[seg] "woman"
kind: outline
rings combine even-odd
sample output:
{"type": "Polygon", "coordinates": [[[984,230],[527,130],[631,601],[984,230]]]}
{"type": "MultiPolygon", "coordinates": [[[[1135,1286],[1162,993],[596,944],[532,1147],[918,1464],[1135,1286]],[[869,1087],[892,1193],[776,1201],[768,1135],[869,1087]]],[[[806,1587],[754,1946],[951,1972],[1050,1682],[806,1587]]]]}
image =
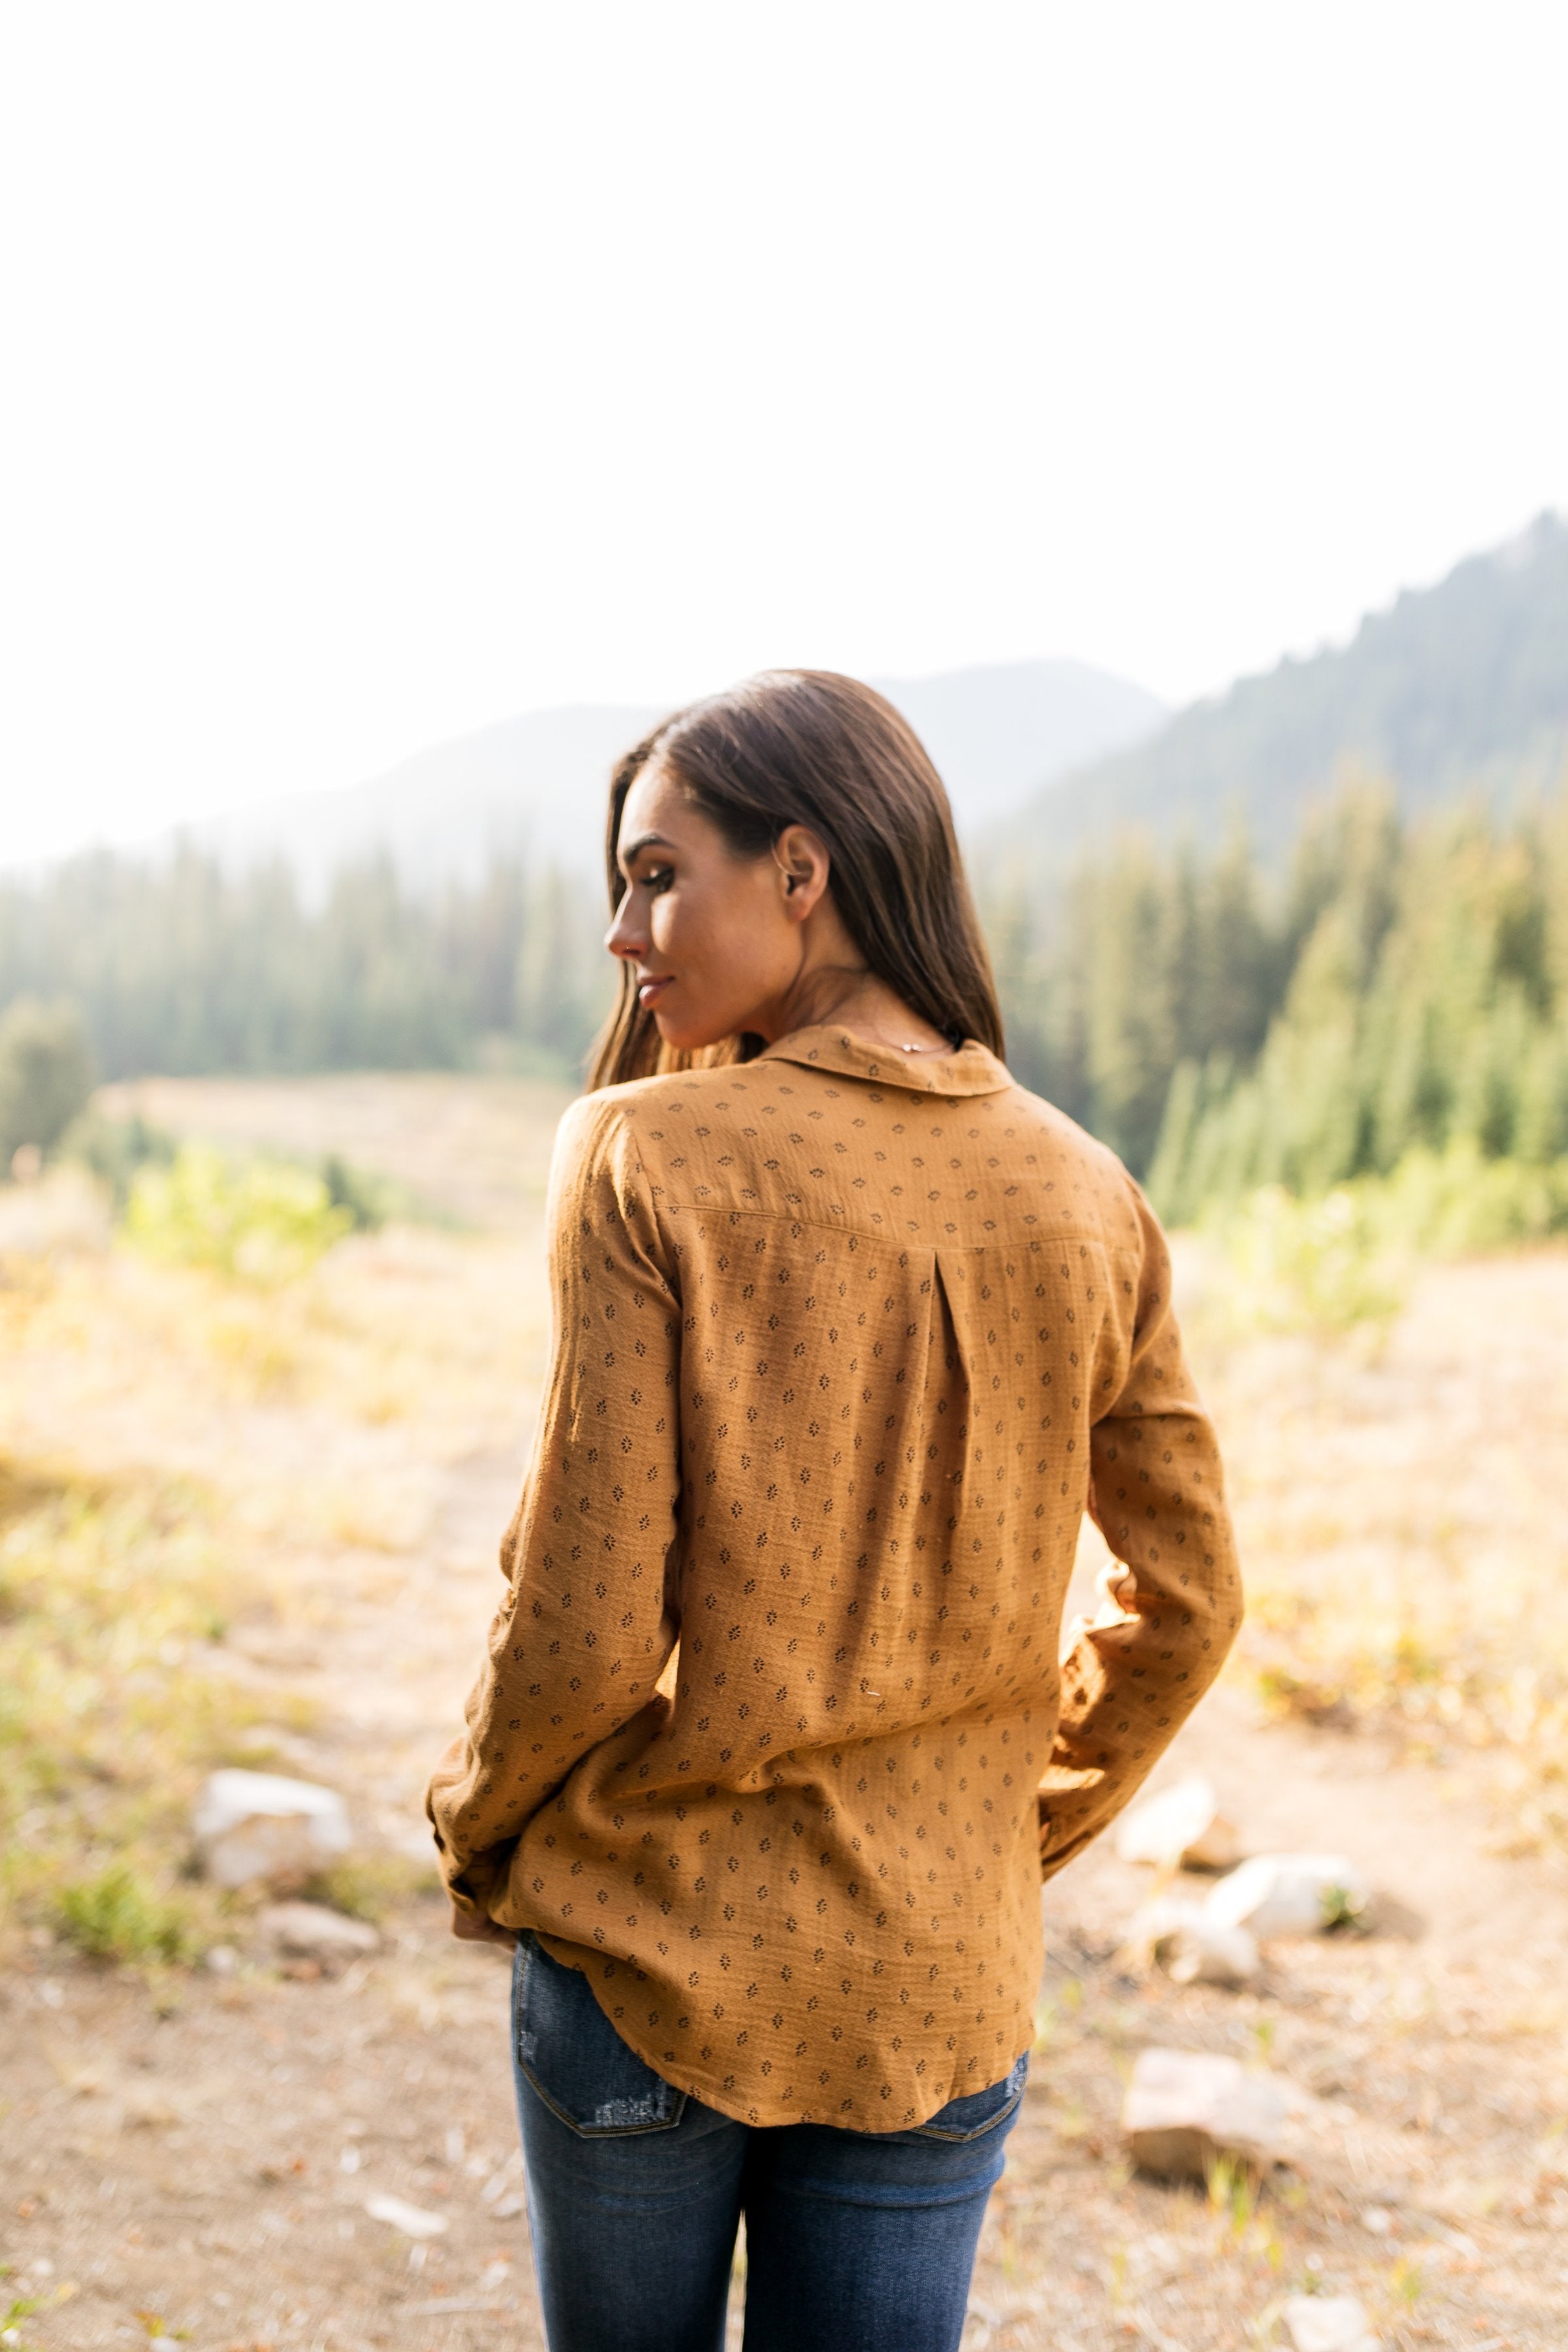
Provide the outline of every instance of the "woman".
{"type": "Polygon", "coordinates": [[[979,2227],[1022,2093],[1041,1959],[1037,1887],[1113,1818],[1215,1675],[1239,1621],[1238,1584],[1214,1437],[1183,1366],[1161,1231],[1116,1159],[1007,1075],[995,995],[939,779],[906,722],[871,689],[830,673],[774,672],[677,714],[623,761],[612,782],[607,853],[621,1001],[601,1041],[591,1092],[563,1120],[552,1184],[554,1353],[530,1477],[502,1549],[509,1586],[460,1738],[437,1771],[429,1802],[459,1935],[516,1938],[513,2035],[534,2247],[552,2352],[710,2352],[720,2344],[738,2217],[747,2221],[747,2352],[946,2352],[959,2341],[979,2227]],[[1058,1666],[1062,1608],[1086,1505],[1121,1562],[1108,1605],[1058,1666]]]}

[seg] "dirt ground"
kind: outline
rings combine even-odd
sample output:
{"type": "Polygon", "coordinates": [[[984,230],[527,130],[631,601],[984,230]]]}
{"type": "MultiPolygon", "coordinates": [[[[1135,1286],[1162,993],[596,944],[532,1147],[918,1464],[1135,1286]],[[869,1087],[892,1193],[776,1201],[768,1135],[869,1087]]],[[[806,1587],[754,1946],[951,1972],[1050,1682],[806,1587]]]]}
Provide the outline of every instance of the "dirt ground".
{"type": "MultiPolygon", "coordinates": [[[[1155,1785],[1196,1766],[1212,1776],[1249,1851],[1291,1846],[1348,1853],[1380,1890],[1376,1931],[1272,1945],[1258,1990],[1184,1990],[1120,1958],[1127,1920],[1151,1882],[1102,1844],[1046,1890],[1046,1966],[1031,2084],[982,2245],[966,2346],[1205,2352],[1283,2342],[1281,2298],[1302,2290],[1360,2294],[1385,2346],[1542,2352],[1568,2344],[1568,1884],[1552,1842],[1514,1834],[1487,1756],[1437,1740],[1414,1763],[1408,1740],[1331,1710],[1321,1725],[1264,1718],[1254,1673],[1239,1665],[1180,1738],[1155,1785]],[[1147,2044],[1229,2052],[1297,2085],[1289,2162],[1263,2188],[1216,2198],[1135,2178],[1121,2157],[1117,2118],[1131,2061],[1147,2044]]],[[[241,1345],[188,1322],[189,1292],[85,1241],[0,1370],[0,1447],[12,1456],[199,1472],[225,1495],[267,1577],[268,1605],[238,1613],[227,1645],[246,1685],[310,1701],[308,1730],[278,1732],[281,1767],[343,1790],[367,1841],[413,1851],[425,1770],[454,1726],[497,1589],[494,1542],[510,1507],[542,1362],[539,1204],[552,1097],[505,1082],[385,1080],[246,1087],[161,1085],[141,1107],[175,1129],[349,1154],[463,1217],[468,1232],[385,1234],[345,1245],[310,1318],[270,1307],[265,1378],[241,1345]]],[[[186,2342],[197,2352],[341,2352],[395,2344],[416,2352],[540,2347],[508,2076],[503,1957],[452,1943],[430,1894],[401,1902],[374,1952],[337,1976],[285,1975],[239,1917],[227,1969],[104,1970],[39,1931],[12,1944],[0,1985],[0,2290],[2,2343],[48,2348],[186,2342]],[[400,2198],[447,2225],[416,2241],[366,2207],[400,2198]]],[[[1332,1595],[1456,1547],[1512,1596],[1561,1584],[1568,1484],[1568,1256],[1433,1270],[1382,1350],[1285,1336],[1213,1350],[1203,1374],[1222,1422],[1245,1543],[1268,1592],[1325,1559],[1332,1595]]]]}

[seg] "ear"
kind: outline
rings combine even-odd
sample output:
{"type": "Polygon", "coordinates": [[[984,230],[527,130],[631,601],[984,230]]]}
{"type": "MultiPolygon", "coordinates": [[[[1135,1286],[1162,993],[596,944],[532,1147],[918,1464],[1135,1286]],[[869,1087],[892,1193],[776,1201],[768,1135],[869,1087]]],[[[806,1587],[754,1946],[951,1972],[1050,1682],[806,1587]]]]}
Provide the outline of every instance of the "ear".
{"type": "Polygon", "coordinates": [[[827,888],[831,860],[826,844],[807,826],[797,824],[786,827],[773,844],[773,857],[780,874],[780,886],[785,915],[792,920],[804,921],[820,902],[827,888]]]}

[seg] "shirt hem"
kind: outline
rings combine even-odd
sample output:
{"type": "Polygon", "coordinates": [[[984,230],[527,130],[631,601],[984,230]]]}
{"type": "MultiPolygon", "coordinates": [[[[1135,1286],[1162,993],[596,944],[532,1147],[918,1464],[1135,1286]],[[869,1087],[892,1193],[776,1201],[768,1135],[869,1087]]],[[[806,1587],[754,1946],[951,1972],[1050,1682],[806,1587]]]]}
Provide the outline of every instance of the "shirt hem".
{"type": "MultiPolygon", "coordinates": [[[[805,2123],[859,2132],[868,2137],[890,2137],[900,2132],[919,2129],[955,2098],[973,2095],[1002,2081],[1033,2044],[1032,2030],[983,2084],[955,2082],[938,2090],[914,2116],[888,2123],[846,2121],[841,2114],[817,2113],[770,2099],[764,2092],[723,2089],[721,2078],[710,2078],[703,2068],[690,2068],[683,2077],[668,2070],[668,2059],[646,2046],[626,2019],[614,2016],[608,1989],[595,1978],[593,1962],[605,1957],[535,1927],[531,1931],[551,1958],[584,1974],[604,2015],[618,2036],[663,2082],[739,2124],[756,2128],[773,2128],[805,2123]]],[[[617,1958],[617,1969],[636,1970],[637,1963],[617,1958]]]]}

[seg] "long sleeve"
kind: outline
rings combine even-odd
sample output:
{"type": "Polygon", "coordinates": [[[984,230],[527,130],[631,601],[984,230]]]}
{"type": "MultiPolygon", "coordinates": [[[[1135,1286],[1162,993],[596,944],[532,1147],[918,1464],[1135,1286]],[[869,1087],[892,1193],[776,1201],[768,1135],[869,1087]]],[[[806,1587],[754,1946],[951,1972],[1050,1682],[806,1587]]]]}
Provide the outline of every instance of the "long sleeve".
{"type": "Polygon", "coordinates": [[[524,1491],[500,1550],[509,1590],[491,1626],[487,1659],[466,1707],[466,1727],[437,1767],[426,1801],[449,1890],[462,1907],[487,1911],[502,1883],[516,1839],[587,1749],[612,1737],[649,1703],[676,1637],[666,1599],[666,1570],[679,1510],[678,1378],[680,1312],[638,1151],[612,1099],[587,1097],[563,1119],[552,1164],[549,1221],[554,1334],[546,1394],[524,1491]]]}
{"type": "Polygon", "coordinates": [[[1139,1236],[1136,1254],[1129,1252],[1121,1289],[1133,1309],[1129,1343],[1119,1352],[1126,1371],[1090,1433],[1090,1510],[1118,1564],[1103,1577],[1105,1606],[1083,1626],[1062,1666],[1062,1707],[1053,1750],[1039,1792],[1043,1873],[1051,1875],[1088,1844],[1122,1808],[1215,1677],[1242,1621],[1241,1585],[1215,1435],[1188,1374],[1171,1304],[1171,1267],[1165,1238],[1142,1194],[1131,1186],[1139,1236]]]}

